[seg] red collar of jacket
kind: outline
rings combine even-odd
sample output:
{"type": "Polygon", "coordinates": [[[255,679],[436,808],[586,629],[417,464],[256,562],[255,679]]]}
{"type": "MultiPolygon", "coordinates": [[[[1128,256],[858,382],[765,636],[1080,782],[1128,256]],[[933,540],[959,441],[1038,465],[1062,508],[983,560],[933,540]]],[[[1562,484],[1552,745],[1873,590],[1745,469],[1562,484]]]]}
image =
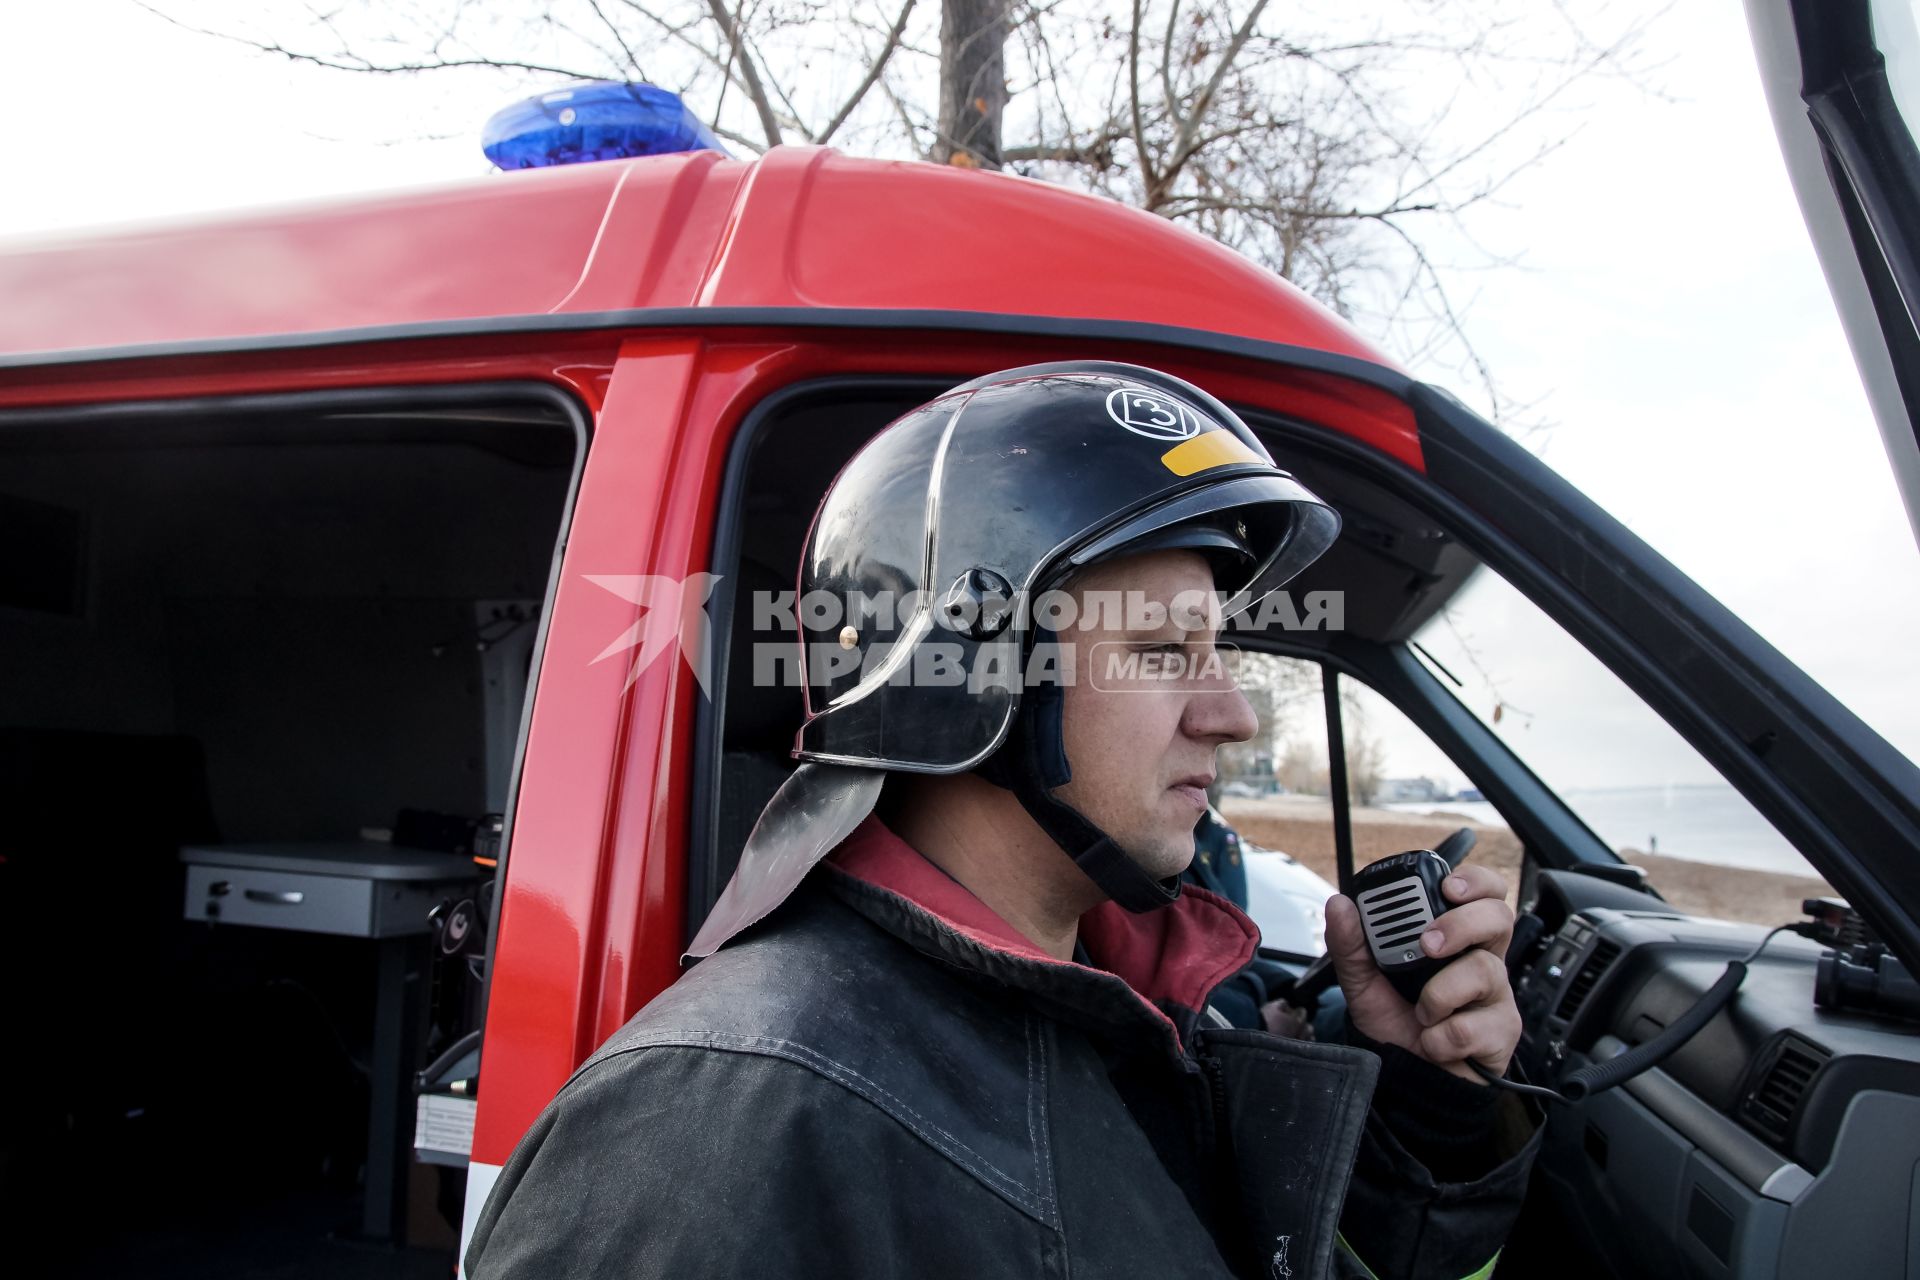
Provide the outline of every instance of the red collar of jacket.
{"type": "Polygon", "coordinates": [[[892,832],[877,816],[868,816],[829,857],[829,864],[842,873],[906,901],[934,918],[945,929],[995,955],[1082,974],[1110,974],[1121,979],[1160,1020],[1171,1025],[1168,1008],[1200,1013],[1211,990],[1251,960],[1258,945],[1258,929],[1244,912],[1224,898],[1187,884],[1171,905],[1148,913],[1134,914],[1108,900],[1081,917],[1080,938],[1096,969],[1057,959],[1038,948],[977,897],[892,832]]]}

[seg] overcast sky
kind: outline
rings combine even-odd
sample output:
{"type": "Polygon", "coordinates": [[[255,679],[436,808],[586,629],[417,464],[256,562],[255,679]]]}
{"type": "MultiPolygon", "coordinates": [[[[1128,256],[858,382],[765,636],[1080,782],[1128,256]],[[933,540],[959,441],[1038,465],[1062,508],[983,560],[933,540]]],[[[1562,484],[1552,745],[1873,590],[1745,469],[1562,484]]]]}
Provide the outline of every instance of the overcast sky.
{"type": "MultiPolygon", "coordinates": [[[[1473,301],[1468,329],[1509,392],[1555,426],[1529,445],[1800,664],[1909,756],[1920,759],[1920,561],[1877,434],[1784,173],[1738,5],[1692,1],[1670,11],[1648,36],[1666,98],[1625,85],[1596,88],[1564,147],[1508,190],[1504,207],[1479,211],[1471,227],[1480,241],[1520,256],[1521,266],[1460,282],[1473,301]]],[[[375,79],[299,67],[175,28],[124,0],[70,0],[58,5],[11,5],[0,20],[0,118],[8,132],[0,178],[0,236],[319,197],[487,173],[477,130],[509,96],[485,78],[375,79]]],[[[1524,613],[1490,598],[1465,604],[1463,622],[1479,661],[1528,717],[1502,725],[1549,780],[1597,786],[1704,778],[1682,749],[1648,747],[1643,729],[1622,727],[1618,688],[1544,656],[1551,647],[1524,613]]],[[[204,0],[175,10],[217,27],[229,0],[204,0]]]]}
{"type": "MultiPolygon", "coordinates": [[[[1730,607],[1912,758],[1920,759],[1920,555],[1779,155],[1739,6],[1695,3],[1674,6],[1649,41],[1670,60],[1661,76],[1672,101],[1623,90],[1585,118],[1576,137],[1510,192],[1510,205],[1477,224],[1483,239],[1522,247],[1525,269],[1485,277],[1469,325],[1486,357],[1522,398],[1540,394],[1554,427],[1540,448],[1545,460],[1730,607]]],[[[1507,732],[1550,780],[1585,773],[1598,785],[1691,780],[1704,774],[1678,739],[1629,727],[1619,686],[1593,668],[1545,666],[1527,608],[1489,599],[1493,611],[1470,628],[1490,670],[1530,668],[1533,677],[1506,695],[1535,714],[1507,732]]]]}

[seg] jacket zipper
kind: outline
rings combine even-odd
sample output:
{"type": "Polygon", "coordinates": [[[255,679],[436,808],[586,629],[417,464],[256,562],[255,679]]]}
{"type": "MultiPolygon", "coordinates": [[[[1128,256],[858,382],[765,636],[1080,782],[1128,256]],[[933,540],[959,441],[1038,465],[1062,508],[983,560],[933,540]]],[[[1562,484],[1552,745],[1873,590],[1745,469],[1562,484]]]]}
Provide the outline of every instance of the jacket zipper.
{"type": "Polygon", "coordinates": [[[1206,1050],[1203,1035],[1195,1034],[1192,1055],[1205,1081],[1208,1115],[1206,1124],[1200,1126],[1203,1149],[1210,1160],[1231,1150],[1227,1124],[1227,1104],[1228,1090],[1223,1066],[1218,1057],[1206,1050]]]}
{"type": "Polygon", "coordinates": [[[1202,1065],[1209,1085],[1212,1115],[1213,1145],[1216,1154],[1223,1149],[1230,1149],[1227,1127],[1227,1087],[1224,1077],[1224,1068],[1217,1059],[1209,1057],[1202,1065]]]}

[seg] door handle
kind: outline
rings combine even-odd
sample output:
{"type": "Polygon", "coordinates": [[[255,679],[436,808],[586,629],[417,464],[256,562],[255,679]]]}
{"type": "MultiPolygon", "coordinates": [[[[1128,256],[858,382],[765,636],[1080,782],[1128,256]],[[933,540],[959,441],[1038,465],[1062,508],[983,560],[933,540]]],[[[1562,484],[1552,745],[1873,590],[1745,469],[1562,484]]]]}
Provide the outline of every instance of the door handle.
{"type": "Polygon", "coordinates": [[[304,892],[295,890],[276,891],[250,888],[245,891],[244,895],[247,900],[255,903],[279,905],[298,905],[304,901],[304,892]]]}

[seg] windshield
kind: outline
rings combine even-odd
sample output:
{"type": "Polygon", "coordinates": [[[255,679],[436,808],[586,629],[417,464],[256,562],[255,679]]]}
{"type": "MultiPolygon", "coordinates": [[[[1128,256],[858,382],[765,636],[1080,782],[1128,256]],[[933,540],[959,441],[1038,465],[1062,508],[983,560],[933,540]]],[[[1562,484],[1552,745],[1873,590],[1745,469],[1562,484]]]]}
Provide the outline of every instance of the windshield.
{"type": "MultiPolygon", "coordinates": [[[[1655,886],[1684,884],[1707,894],[1695,909],[1736,918],[1777,918],[1780,911],[1797,914],[1800,899],[1833,893],[1799,853],[1684,739],[1563,629],[1503,578],[1484,569],[1416,636],[1417,653],[1492,730],[1617,854],[1647,869],[1655,886]]],[[[1396,773],[1421,774],[1442,768],[1424,737],[1395,731],[1392,719],[1376,718],[1396,773]]],[[[1469,817],[1496,822],[1499,816],[1469,788],[1454,790],[1444,808],[1469,817]]],[[[1456,781],[1445,775],[1435,780],[1444,790],[1456,781]]]]}
{"type": "MultiPolygon", "coordinates": [[[[1623,90],[1588,115],[1556,160],[1586,179],[1562,182],[1544,170],[1515,179],[1511,223],[1492,213],[1488,223],[1524,249],[1525,270],[1490,276],[1471,290],[1476,346],[1508,401],[1496,418],[1517,440],[1727,607],[1910,759],[1920,760],[1920,674],[1911,637],[1920,633],[1920,556],[1889,461],[1788,176],[1738,4],[1673,6],[1661,19],[1674,53],[1660,80],[1682,91],[1671,97],[1623,90]]],[[[1875,6],[1876,31],[1908,121],[1920,119],[1911,1],[1875,6]]],[[[1488,408],[1472,379],[1434,365],[1415,371],[1488,408]]],[[[1700,776],[1674,766],[1676,786],[1700,776]]]]}

